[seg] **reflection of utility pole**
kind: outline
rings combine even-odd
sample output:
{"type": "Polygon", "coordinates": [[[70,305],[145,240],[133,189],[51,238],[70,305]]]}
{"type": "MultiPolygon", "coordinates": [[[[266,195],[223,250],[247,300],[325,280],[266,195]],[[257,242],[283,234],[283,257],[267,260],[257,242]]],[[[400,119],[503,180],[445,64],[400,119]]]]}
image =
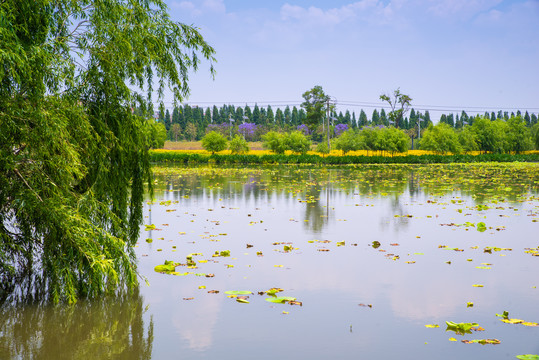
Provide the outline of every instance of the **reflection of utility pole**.
{"type": "MultiPolygon", "coordinates": [[[[152,201],[150,201],[149,208],[149,223],[150,225],[153,224],[152,221],[152,201]]],[[[151,240],[152,236],[152,230],[150,230],[149,233],[149,237],[151,240]]]]}

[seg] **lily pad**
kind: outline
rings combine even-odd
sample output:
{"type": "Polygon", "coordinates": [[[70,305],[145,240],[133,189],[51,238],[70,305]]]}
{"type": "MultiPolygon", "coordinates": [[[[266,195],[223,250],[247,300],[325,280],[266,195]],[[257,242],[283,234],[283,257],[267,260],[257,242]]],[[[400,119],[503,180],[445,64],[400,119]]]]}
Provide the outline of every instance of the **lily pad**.
{"type": "Polygon", "coordinates": [[[248,295],[253,293],[250,291],[225,291],[225,294],[232,295],[248,295]]]}
{"type": "Polygon", "coordinates": [[[284,303],[290,301],[294,301],[297,299],[294,297],[272,297],[264,299],[266,300],[266,301],[274,303],[284,303]]]}
{"type": "Polygon", "coordinates": [[[454,331],[457,335],[471,334],[471,328],[479,325],[476,323],[457,323],[450,321],[446,321],[447,326],[446,331],[454,331]]]}
{"type": "Polygon", "coordinates": [[[521,360],[539,360],[539,355],[530,354],[527,354],[523,355],[518,355],[515,357],[521,360]]]}
{"type": "Polygon", "coordinates": [[[500,340],[496,339],[476,339],[472,340],[462,340],[463,343],[469,344],[474,343],[478,343],[483,345],[490,344],[496,345],[501,343],[500,340]]]}
{"type": "Polygon", "coordinates": [[[176,262],[166,260],[164,264],[162,265],[158,265],[154,267],[154,271],[162,273],[169,273],[169,274],[175,271],[175,268],[181,264],[177,263],[174,263],[176,262]]]}
{"type": "Polygon", "coordinates": [[[280,288],[271,288],[270,290],[266,291],[266,294],[271,296],[275,296],[276,293],[281,292],[284,290],[280,288]]]}
{"type": "Polygon", "coordinates": [[[482,232],[486,231],[487,229],[487,228],[484,222],[479,222],[476,227],[477,231],[482,232]]]}

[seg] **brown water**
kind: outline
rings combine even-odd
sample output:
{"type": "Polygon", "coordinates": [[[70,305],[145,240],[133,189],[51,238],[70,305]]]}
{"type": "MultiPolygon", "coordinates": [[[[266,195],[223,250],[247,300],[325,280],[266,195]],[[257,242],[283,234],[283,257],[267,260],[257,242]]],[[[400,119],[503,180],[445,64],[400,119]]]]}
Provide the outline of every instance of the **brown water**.
{"type": "Polygon", "coordinates": [[[496,315],[508,311],[510,317],[539,323],[539,256],[533,256],[539,245],[539,165],[378,166],[337,168],[279,167],[238,168],[220,167],[157,168],[155,199],[146,205],[145,224],[154,224],[157,229],[143,231],[138,245],[139,271],[150,283],[133,296],[79,303],[74,307],[3,307],[0,319],[0,358],[47,359],[123,358],[128,359],[273,359],[278,358],[347,359],[513,359],[520,354],[539,354],[539,327],[503,323],[496,315]],[[177,266],[178,276],[154,272],[154,267],[169,259],[186,265],[190,253],[197,267],[177,266]],[[267,302],[268,296],[257,294],[273,287],[285,290],[276,295],[296,297],[302,306],[267,302]],[[461,335],[446,330],[445,321],[478,323],[484,330],[461,335]],[[246,303],[241,303],[224,293],[231,290],[251,291],[246,303]],[[477,339],[499,339],[499,345],[466,344],[460,341],[477,339]],[[216,253],[230,251],[230,256],[211,257],[216,253]],[[440,328],[426,328],[426,324],[438,324],[440,328]]]}

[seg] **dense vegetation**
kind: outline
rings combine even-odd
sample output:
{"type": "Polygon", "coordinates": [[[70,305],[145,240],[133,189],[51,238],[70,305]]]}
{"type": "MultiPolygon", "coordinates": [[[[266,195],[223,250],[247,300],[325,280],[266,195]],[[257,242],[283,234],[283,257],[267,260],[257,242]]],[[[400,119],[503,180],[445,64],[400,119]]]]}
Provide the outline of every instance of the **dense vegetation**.
{"type": "Polygon", "coordinates": [[[163,129],[140,115],[151,112],[151,95],[154,90],[161,96],[167,85],[179,100],[188,93],[188,72],[197,68],[200,58],[213,59],[214,51],[194,28],[170,20],[166,6],[161,0],[146,1],[128,0],[90,1],[7,0],[0,3],[0,302],[10,294],[22,297],[50,294],[53,300],[75,301],[79,296],[90,296],[122,288],[131,288],[138,283],[132,246],[137,239],[142,217],[142,202],[145,182],[152,184],[148,149],[163,144],[163,129]],[[147,96],[132,89],[147,92],[147,96]]]}
{"type": "MultiPolygon", "coordinates": [[[[263,107],[259,105],[239,107],[232,105],[214,106],[205,108],[197,107],[186,104],[158,113],[158,121],[166,127],[169,141],[187,140],[191,141],[200,140],[208,131],[217,131],[226,136],[233,134],[243,134],[248,141],[260,141],[262,136],[269,131],[287,132],[299,130],[311,136],[314,141],[321,141],[325,135],[321,126],[319,128],[310,126],[312,122],[308,118],[308,111],[302,107],[290,106],[275,109],[270,105],[263,107]]],[[[367,111],[360,110],[359,114],[349,111],[337,112],[330,108],[330,117],[334,119],[331,124],[333,133],[337,133],[337,125],[345,125],[349,129],[360,129],[366,127],[389,126],[391,119],[383,108],[373,109],[369,116],[367,111]]],[[[455,130],[459,130],[468,125],[472,125],[476,119],[483,118],[508,120],[512,117],[521,116],[529,129],[538,122],[537,114],[519,111],[515,113],[501,112],[472,116],[463,111],[459,114],[442,115],[440,122],[446,123],[455,130]]],[[[405,131],[410,138],[416,139],[418,134],[418,121],[422,132],[433,123],[429,111],[420,112],[411,107],[409,114],[400,121],[399,128],[405,131]]],[[[323,120],[318,119],[318,124],[323,120]]]]}
{"type": "MultiPolygon", "coordinates": [[[[419,143],[422,150],[427,150],[439,154],[456,154],[476,152],[488,153],[521,153],[539,147],[539,123],[531,128],[527,127],[525,121],[519,116],[511,117],[508,121],[498,120],[492,121],[488,118],[478,117],[472,125],[467,125],[462,129],[456,130],[445,123],[439,123],[435,126],[431,125],[424,131],[419,143]]],[[[379,151],[392,155],[407,152],[410,147],[410,139],[405,131],[394,127],[377,126],[379,127],[365,127],[360,130],[342,128],[343,131],[338,131],[330,141],[331,149],[341,150],[344,156],[351,151],[365,150],[374,152],[379,151]]],[[[301,131],[283,132],[270,131],[262,136],[263,147],[277,154],[284,154],[286,150],[299,154],[305,154],[311,149],[311,139],[301,131]]],[[[213,153],[226,149],[226,140],[224,135],[211,131],[202,140],[204,148],[213,153]],[[221,141],[221,145],[217,146],[217,140],[221,141]]],[[[322,141],[316,146],[316,151],[320,153],[330,153],[326,141],[322,141]]],[[[236,135],[236,141],[243,137],[236,135]]]]}
{"type": "Polygon", "coordinates": [[[340,156],[336,155],[300,154],[237,154],[207,154],[192,152],[155,150],[150,152],[152,162],[163,163],[198,164],[292,164],[327,165],[368,164],[423,164],[446,163],[468,163],[491,162],[539,162],[539,153],[523,154],[490,154],[471,155],[467,154],[455,155],[415,155],[385,156],[378,153],[373,153],[369,156],[359,155],[350,155],[340,156]]]}

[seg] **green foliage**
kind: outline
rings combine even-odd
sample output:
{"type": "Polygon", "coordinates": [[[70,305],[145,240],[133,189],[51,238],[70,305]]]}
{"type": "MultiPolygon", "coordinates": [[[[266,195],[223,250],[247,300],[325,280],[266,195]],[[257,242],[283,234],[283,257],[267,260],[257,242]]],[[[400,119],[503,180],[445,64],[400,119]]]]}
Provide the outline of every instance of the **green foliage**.
{"type": "Polygon", "coordinates": [[[323,154],[328,154],[329,152],[329,150],[327,142],[323,141],[319,143],[318,143],[316,147],[316,151],[323,154]]]}
{"type": "Polygon", "coordinates": [[[428,150],[443,154],[448,153],[459,154],[462,150],[461,146],[458,140],[458,137],[455,131],[452,127],[445,123],[440,122],[435,126],[430,126],[424,133],[420,141],[420,146],[422,150],[428,150]]]}
{"type": "Polygon", "coordinates": [[[147,141],[149,148],[154,149],[163,148],[165,142],[167,137],[167,131],[165,125],[161,123],[157,122],[152,119],[144,121],[144,130],[147,141]]]}
{"type": "Polygon", "coordinates": [[[394,90],[393,97],[385,94],[380,95],[380,99],[387,102],[390,106],[391,110],[387,115],[390,121],[394,123],[395,127],[399,128],[401,120],[404,118],[408,109],[411,104],[412,98],[405,94],[401,94],[400,89],[394,90]]]}
{"type": "Polygon", "coordinates": [[[409,146],[408,146],[410,139],[403,131],[393,127],[385,128],[379,130],[379,135],[376,140],[377,141],[375,145],[376,150],[387,151],[391,153],[402,152],[406,152],[409,146]]]}
{"type": "Polygon", "coordinates": [[[204,149],[214,154],[221,151],[225,150],[227,147],[227,139],[221,134],[214,131],[211,131],[202,138],[201,142],[204,149]]]}
{"type": "Polygon", "coordinates": [[[535,149],[539,150],[539,123],[537,123],[533,125],[532,130],[532,140],[535,146],[535,149]]]}
{"type": "Polygon", "coordinates": [[[295,153],[302,154],[306,154],[310,150],[311,142],[303,133],[298,131],[291,132],[293,133],[286,134],[285,139],[285,145],[287,150],[290,150],[295,153]]]}
{"type": "Polygon", "coordinates": [[[241,136],[237,134],[233,138],[230,142],[229,145],[229,150],[230,148],[232,154],[244,154],[248,152],[249,151],[249,147],[247,141],[241,136]]]}
{"type": "Polygon", "coordinates": [[[266,149],[268,149],[277,154],[284,154],[285,150],[287,149],[286,138],[285,134],[280,133],[273,131],[271,131],[262,136],[263,146],[266,149]]]}
{"type": "MultiPolygon", "coordinates": [[[[73,303],[80,296],[91,296],[137,285],[136,264],[132,247],[137,239],[142,218],[143,183],[151,183],[148,148],[152,141],[144,118],[131,111],[138,108],[142,114],[151,112],[151,93],[156,92],[160,101],[166,87],[170,87],[177,100],[188,94],[188,73],[198,67],[200,57],[212,60],[214,51],[195,28],[170,21],[164,2],[159,1],[114,0],[90,3],[62,0],[51,2],[47,0],[21,1],[7,0],[0,5],[0,227],[0,285],[3,290],[14,290],[23,274],[29,282],[27,297],[46,291],[54,301],[65,299],[73,303]],[[148,92],[147,98],[135,92],[134,88],[148,92]]],[[[158,143],[163,131],[156,127],[155,138],[158,143]]]]}
{"type": "Polygon", "coordinates": [[[477,117],[472,124],[472,130],[475,134],[477,143],[480,151],[487,152],[501,153],[506,152],[509,146],[507,142],[506,135],[508,131],[508,126],[504,121],[500,120],[491,121],[490,119],[483,117],[477,117]]]}
{"type": "Polygon", "coordinates": [[[471,126],[465,126],[462,130],[458,132],[458,140],[461,146],[462,150],[466,153],[479,150],[479,146],[477,143],[477,137],[476,133],[472,130],[471,126]]]}
{"type": "Polygon", "coordinates": [[[151,151],[151,158],[152,162],[164,163],[172,162],[186,164],[202,164],[211,162],[217,164],[318,164],[322,165],[327,164],[337,164],[341,165],[350,164],[422,164],[445,163],[469,163],[492,162],[539,162],[539,154],[492,154],[470,155],[413,155],[395,156],[391,157],[387,156],[350,156],[352,155],[341,156],[299,155],[287,155],[281,154],[259,155],[252,154],[238,155],[221,155],[217,154],[212,156],[196,153],[174,152],[155,152],[151,151]]]}
{"type": "Polygon", "coordinates": [[[532,149],[533,145],[531,133],[527,127],[526,123],[522,117],[518,116],[512,117],[507,121],[507,131],[506,135],[507,141],[507,150],[517,153],[521,153],[528,150],[532,149]]]}
{"type": "Polygon", "coordinates": [[[356,133],[354,130],[350,129],[341,134],[341,135],[333,140],[333,144],[335,149],[340,150],[345,154],[350,151],[359,150],[365,148],[365,145],[363,137],[356,133]]]}
{"type": "Polygon", "coordinates": [[[305,124],[308,125],[312,133],[322,122],[327,108],[327,104],[328,96],[324,92],[321,86],[316,85],[310,90],[307,91],[301,96],[305,99],[301,106],[305,109],[306,113],[306,117],[304,120],[305,124]]]}
{"type": "Polygon", "coordinates": [[[372,128],[368,127],[370,128],[364,128],[361,132],[360,134],[363,139],[364,145],[366,150],[371,150],[373,151],[378,150],[378,141],[379,135],[380,133],[378,129],[372,128]]]}

